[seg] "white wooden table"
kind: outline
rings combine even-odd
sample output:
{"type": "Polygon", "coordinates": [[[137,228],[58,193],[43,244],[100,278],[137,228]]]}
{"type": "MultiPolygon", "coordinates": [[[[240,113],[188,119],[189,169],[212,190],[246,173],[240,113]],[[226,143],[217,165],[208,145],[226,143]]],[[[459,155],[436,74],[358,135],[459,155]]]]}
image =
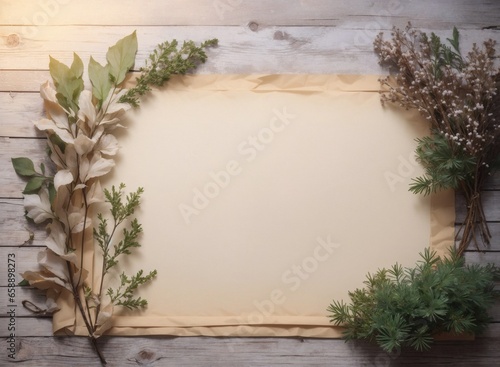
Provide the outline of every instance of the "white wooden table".
{"type": "MultiPolygon", "coordinates": [[[[10,365],[7,338],[9,325],[7,293],[7,255],[15,253],[17,273],[36,267],[36,255],[46,236],[43,228],[30,226],[23,219],[22,195],[23,181],[15,175],[10,162],[10,157],[27,156],[38,162],[44,161],[44,141],[31,124],[43,114],[42,101],[38,93],[40,84],[49,78],[48,54],[65,63],[70,62],[74,50],[87,61],[90,54],[102,61],[108,47],[133,30],[137,30],[139,41],[138,68],[157,43],[174,38],[199,41],[214,37],[219,38],[220,46],[211,52],[208,63],[200,68],[199,73],[328,73],[373,74],[383,73],[372,50],[373,37],[380,31],[388,32],[393,25],[403,27],[410,21],[414,26],[448,36],[453,26],[461,30],[463,49],[468,49],[472,43],[491,38],[500,41],[500,1],[472,0],[409,1],[401,0],[374,1],[308,0],[181,0],[137,2],[126,0],[99,1],[53,0],[0,0],[0,262],[0,333],[3,342],[0,354],[0,365],[10,365]]],[[[375,346],[360,342],[346,344],[341,340],[257,338],[157,337],[142,338],[104,337],[99,341],[110,366],[261,366],[284,365],[307,366],[373,366],[420,365],[489,366],[500,365],[500,304],[491,311],[495,321],[486,334],[472,342],[456,341],[438,342],[430,352],[422,353],[407,351],[400,355],[386,355],[375,346]]],[[[23,299],[43,306],[43,298],[37,290],[17,287],[16,297],[15,342],[17,366],[100,366],[86,338],[52,336],[50,317],[33,316],[19,305],[23,299]]],[[[493,243],[486,253],[467,252],[468,262],[493,262],[500,266],[500,175],[492,179],[484,195],[485,205],[493,234],[493,243]]],[[[463,217],[463,209],[458,209],[457,222],[463,217]]]]}

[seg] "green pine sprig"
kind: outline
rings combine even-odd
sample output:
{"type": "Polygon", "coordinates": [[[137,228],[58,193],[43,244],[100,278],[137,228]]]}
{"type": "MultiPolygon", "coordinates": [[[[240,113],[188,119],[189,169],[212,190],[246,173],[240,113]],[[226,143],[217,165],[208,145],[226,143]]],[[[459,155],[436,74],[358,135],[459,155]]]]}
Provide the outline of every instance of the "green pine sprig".
{"type": "Polygon", "coordinates": [[[439,258],[436,253],[426,249],[415,267],[406,269],[397,264],[389,269],[382,269],[373,274],[368,274],[364,288],[349,292],[350,303],[334,300],[328,308],[333,325],[340,325],[345,328],[343,335],[346,340],[363,339],[374,341],[384,350],[388,352],[397,351],[404,347],[410,347],[419,351],[429,349],[437,333],[445,332],[464,333],[480,333],[484,331],[490,320],[487,310],[500,294],[494,290],[495,282],[500,279],[500,270],[493,265],[466,265],[464,259],[453,249],[445,259],[439,258]]]}
{"type": "Polygon", "coordinates": [[[449,66],[460,71],[464,66],[464,61],[460,51],[459,32],[455,26],[453,29],[452,38],[446,38],[450,46],[442,42],[439,36],[431,32],[430,43],[427,34],[422,33],[422,42],[425,43],[429,42],[432,62],[432,71],[436,80],[441,80],[443,73],[443,67],[449,66]]]}
{"type": "Polygon", "coordinates": [[[413,179],[409,190],[414,193],[428,195],[443,189],[459,189],[462,182],[473,181],[476,164],[476,159],[472,156],[468,155],[465,151],[454,146],[439,132],[433,131],[430,136],[426,136],[416,140],[418,144],[416,151],[417,161],[422,165],[425,170],[425,175],[413,179]]]}

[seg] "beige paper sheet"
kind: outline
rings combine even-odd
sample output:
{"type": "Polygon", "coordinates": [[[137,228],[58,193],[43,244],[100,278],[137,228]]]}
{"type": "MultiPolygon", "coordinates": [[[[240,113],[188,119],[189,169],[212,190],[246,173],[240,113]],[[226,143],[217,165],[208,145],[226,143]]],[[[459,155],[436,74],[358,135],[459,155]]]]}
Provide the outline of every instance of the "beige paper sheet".
{"type": "MultiPolygon", "coordinates": [[[[158,269],[158,277],[138,294],[150,301],[146,310],[139,312],[118,312],[113,316],[110,334],[121,335],[295,336],[316,337],[340,337],[340,329],[330,325],[326,309],[333,299],[347,299],[347,292],[363,285],[366,273],[398,262],[410,267],[418,258],[418,253],[430,244],[441,253],[453,243],[454,206],[452,193],[445,193],[430,199],[407,192],[410,180],[423,172],[414,160],[415,138],[427,134],[427,124],[416,115],[380,105],[377,76],[313,75],[198,75],[172,79],[166,89],[154,93],[131,118],[128,129],[118,134],[121,148],[114,173],[104,184],[126,182],[128,191],[144,186],[145,192],[137,216],[144,229],[140,248],[129,262],[120,263],[129,274],[139,269],[158,269]]],[[[87,334],[83,324],[76,320],[71,307],[63,308],[54,318],[54,330],[68,329],[77,334],[87,334]]]]}

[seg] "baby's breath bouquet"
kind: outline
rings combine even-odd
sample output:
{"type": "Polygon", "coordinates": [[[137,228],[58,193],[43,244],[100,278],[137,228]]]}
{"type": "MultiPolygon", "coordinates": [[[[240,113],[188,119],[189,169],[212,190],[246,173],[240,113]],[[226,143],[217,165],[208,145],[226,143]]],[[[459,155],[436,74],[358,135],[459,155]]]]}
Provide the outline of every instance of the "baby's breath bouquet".
{"type": "Polygon", "coordinates": [[[124,89],[127,74],[134,65],[138,44],[135,31],[110,47],[106,55],[106,64],[102,65],[91,57],[88,66],[88,75],[92,86],[92,90],[85,90],[83,78],[84,64],[76,53],[69,67],[51,57],[49,67],[53,83],[47,82],[41,86],[41,95],[45,103],[46,118],[35,122],[35,126],[46,134],[47,140],[47,151],[55,169],[55,176],[42,164],[38,171],[30,159],[25,157],[13,158],[12,162],[16,173],[28,180],[23,194],[26,216],[36,223],[47,223],[49,234],[45,248],[38,256],[39,270],[25,272],[21,275],[31,285],[47,291],[50,312],[57,310],[57,299],[61,297],[72,302],[84,323],[91,341],[103,364],[107,364],[98,347],[97,338],[112,326],[110,320],[116,306],[134,309],[146,306],[147,301],[134,295],[135,289],[156,277],[156,270],[146,273],[141,270],[134,274],[117,273],[117,266],[122,256],[132,254],[131,250],[138,247],[142,228],[136,219],[131,218],[139,204],[142,188],[125,195],[123,184],[106,190],[101,187],[100,178],[110,172],[115,164],[113,158],[119,149],[113,130],[120,128],[127,110],[139,106],[140,98],[155,86],[161,86],[174,74],[184,74],[206,60],[205,48],[216,44],[217,40],[209,40],[197,47],[191,40],[179,45],[176,41],[161,43],[147,60],[132,88],[124,89]],[[116,288],[105,282],[113,271],[120,280],[116,288]],[[109,214],[95,213],[98,203],[107,203],[109,214]],[[94,266],[95,280],[89,273],[89,266],[94,266]],[[92,259],[87,258],[88,249],[97,256],[92,259]]]}
{"type": "Polygon", "coordinates": [[[379,57],[380,64],[389,67],[395,74],[382,79],[382,103],[389,102],[407,109],[416,109],[430,124],[431,132],[429,136],[419,139],[416,151],[417,159],[425,168],[425,175],[415,178],[409,190],[427,195],[442,189],[456,189],[466,198],[467,216],[456,236],[462,235],[457,253],[462,254],[472,241],[479,248],[478,234],[485,244],[489,244],[491,235],[487,225],[482,203],[481,190],[486,179],[492,172],[497,164],[500,151],[500,97],[498,90],[500,83],[500,71],[494,66],[495,42],[488,39],[481,48],[475,44],[466,56],[461,55],[458,30],[454,28],[452,38],[448,38],[446,44],[435,34],[428,35],[409,26],[402,30],[394,28],[390,40],[384,40],[382,32],[375,40],[374,48],[379,57]]]}

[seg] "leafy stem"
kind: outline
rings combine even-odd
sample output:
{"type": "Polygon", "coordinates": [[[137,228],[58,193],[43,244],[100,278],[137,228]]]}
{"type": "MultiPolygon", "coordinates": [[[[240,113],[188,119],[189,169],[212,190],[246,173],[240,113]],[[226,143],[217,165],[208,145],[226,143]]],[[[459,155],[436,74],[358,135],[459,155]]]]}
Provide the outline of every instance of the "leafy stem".
{"type": "Polygon", "coordinates": [[[14,168],[17,174],[22,177],[28,179],[28,181],[22,193],[26,195],[37,194],[44,185],[48,188],[49,192],[50,201],[52,202],[55,196],[54,179],[52,176],[46,176],[46,170],[45,166],[42,162],[40,165],[40,172],[36,171],[33,161],[31,159],[24,157],[20,157],[16,158],[11,159],[14,168]]]}
{"type": "Polygon", "coordinates": [[[153,279],[157,274],[156,269],[146,274],[141,270],[131,276],[121,273],[117,289],[109,288],[104,292],[105,279],[109,272],[117,266],[122,255],[132,255],[132,249],[140,246],[138,239],[143,230],[137,219],[130,218],[139,204],[142,188],[123,197],[124,184],[102,191],[99,179],[111,171],[114,165],[112,157],[118,150],[117,138],[111,134],[119,125],[128,109],[139,105],[139,98],[151,90],[152,86],[161,86],[174,74],[184,74],[206,61],[205,48],[216,44],[217,40],[209,40],[198,46],[189,40],[180,47],[176,41],[162,43],[150,56],[135,86],[127,91],[123,89],[127,74],[133,68],[138,47],[136,32],[132,32],[109,48],[106,54],[106,64],[102,65],[91,57],[88,66],[88,74],[92,87],[92,92],[84,90],[84,66],[80,57],[74,53],[72,63],[68,66],[51,57],[49,67],[53,83],[45,82],[41,87],[41,94],[45,102],[46,118],[35,122],[35,126],[45,133],[47,140],[47,152],[57,171],[55,176],[47,173],[43,163],[36,170],[33,161],[26,157],[12,158],[12,164],[17,174],[27,180],[24,201],[26,217],[37,223],[49,222],[50,234],[40,260],[41,270],[24,272],[23,276],[30,284],[48,289],[47,296],[51,298],[62,292],[69,292],[74,299],[77,310],[87,329],[89,338],[103,365],[107,363],[98,347],[96,338],[109,328],[114,305],[135,309],[148,303],[140,297],[134,297],[134,292],[142,285],[153,279]],[[102,265],[98,289],[94,288],[94,274],[86,274],[84,250],[89,251],[88,245],[102,250],[102,265]],[[110,205],[110,216],[99,215],[94,223],[92,205],[105,201],[110,205]],[[108,233],[108,220],[111,228],[108,233]]]}
{"type": "Polygon", "coordinates": [[[141,74],[136,80],[136,86],[128,90],[119,100],[120,103],[128,103],[134,107],[139,107],[139,97],[151,91],[151,86],[160,87],[175,74],[183,75],[192,70],[200,64],[205,62],[207,58],[205,48],[217,46],[218,39],[212,39],[204,42],[198,47],[193,41],[185,41],[179,49],[177,40],[159,44],[146,61],[146,65],[140,69],[141,74]]]}
{"type": "Polygon", "coordinates": [[[110,298],[113,304],[125,307],[129,309],[134,309],[146,306],[148,301],[140,297],[134,298],[134,293],[138,287],[152,280],[157,274],[156,270],[151,271],[149,274],[143,276],[143,270],[139,270],[135,275],[129,277],[123,273],[120,276],[120,286],[115,290],[108,288],[107,294],[110,298]]]}
{"type": "MultiPolygon", "coordinates": [[[[142,228],[136,219],[131,220],[129,224],[130,228],[124,228],[122,232],[122,238],[115,244],[111,246],[117,229],[123,222],[133,215],[139,204],[140,197],[143,192],[143,188],[139,188],[126,196],[125,201],[123,199],[123,191],[125,186],[122,182],[117,189],[113,185],[110,191],[105,188],[104,193],[106,198],[106,202],[110,204],[110,212],[113,222],[111,232],[108,232],[108,221],[100,212],[98,215],[99,224],[98,229],[94,229],[94,237],[103,255],[100,285],[96,296],[100,299],[103,290],[104,280],[109,271],[118,264],[118,258],[122,255],[130,255],[132,248],[141,247],[137,239],[142,232],[142,228]]],[[[133,298],[134,291],[141,285],[146,283],[156,276],[156,269],[144,277],[142,269],[138,273],[130,278],[123,273],[120,275],[121,284],[115,292],[112,288],[108,289],[107,294],[110,298],[113,304],[130,308],[136,308],[145,306],[148,302],[140,298],[133,298]]],[[[101,309],[99,304],[97,307],[96,320],[101,309]]]]}

